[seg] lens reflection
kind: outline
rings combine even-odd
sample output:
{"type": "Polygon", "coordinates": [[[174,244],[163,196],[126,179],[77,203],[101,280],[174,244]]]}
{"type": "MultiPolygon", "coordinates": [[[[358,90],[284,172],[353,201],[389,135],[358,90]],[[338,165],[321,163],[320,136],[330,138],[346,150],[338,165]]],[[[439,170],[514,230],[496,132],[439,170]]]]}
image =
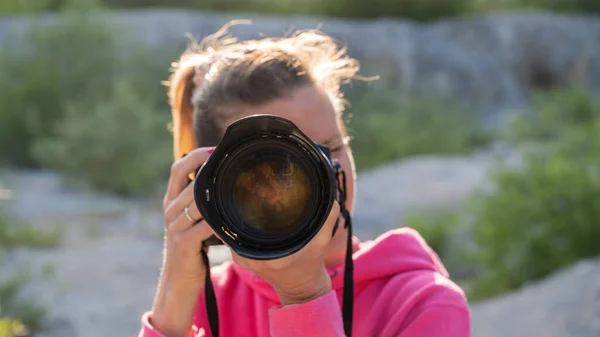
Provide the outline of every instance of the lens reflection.
{"type": "Polygon", "coordinates": [[[266,234],[277,234],[288,231],[296,227],[305,215],[311,199],[312,192],[306,172],[296,163],[289,158],[273,158],[252,163],[242,169],[236,180],[234,187],[234,202],[239,213],[245,223],[266,234]]]}

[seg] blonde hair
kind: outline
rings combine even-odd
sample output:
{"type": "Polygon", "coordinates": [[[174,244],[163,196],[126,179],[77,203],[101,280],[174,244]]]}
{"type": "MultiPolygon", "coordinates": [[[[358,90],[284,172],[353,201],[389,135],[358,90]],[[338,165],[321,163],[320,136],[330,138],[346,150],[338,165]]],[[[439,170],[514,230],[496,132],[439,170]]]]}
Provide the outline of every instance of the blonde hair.
{"type": "Polygon", "coordinates": [[[331,37],[316,30],[298,31],[286,37],[244,41],[240,42],[226,34],[230,27],[247,21],[232,21],[199,43],[192,42],[177,62],[173,63],[174,71],[167,83],[169,100],[173,119],[174,155],[176,160],[199,146],[215,146],[224,131],[223,120],[232,116],[240,105],[259,105],[290,94],[296,89],[303,86],[314,85],[327,93],[337,114],[340,127],[345,131],[341,118],[346,106],[340,86],[358,77],[359,62],[348,56],[346,48],[341,46],[331,37]]]}

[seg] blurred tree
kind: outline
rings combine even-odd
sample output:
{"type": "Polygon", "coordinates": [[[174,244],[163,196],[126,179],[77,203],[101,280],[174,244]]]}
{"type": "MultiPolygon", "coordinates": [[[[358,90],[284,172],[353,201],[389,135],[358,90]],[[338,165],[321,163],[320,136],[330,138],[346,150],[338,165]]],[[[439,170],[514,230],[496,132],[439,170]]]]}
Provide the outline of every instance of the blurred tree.
{"type": "Polygon", "coordinates": [[[191,0],[104,0],[105,5],[113,8],[134,7],[183,7],[233,12],[250,12],[278,14],[323,15],[337,17],[362,18],[391,17],[404,17],[421,20],[459,15],[469,9],[471,0],[397,0],[393,1],[385,0],[331,0],[327,1],[317,0],[245,0],[208,0],[200,2],[191,0]]]}
{"type": "MultiPolygon", "coordinates": [[[[392,0],[295,0],[206,0],[202,1],[188,0],[98,0],[101,5],[111,8],[154,8],[159,7],[186,8],[221,11],[226,12],[279,14],[290,15],[320,15],[334,17],[357,18],[399,17],[422,21],[467,14],[474,12],[488,12],[496,10],[535,8],[565,12],[577,12],[600,13],[600,1],[594,0],[392,0]]],[[[58,10],[71,0],[2,0],[0,4],[0,13],[8,14],[58,10]]]]}
{"type": "Polygon", "coordinates": [[[43,11],[50,10],[53,0],[2,0],[0,3],[0,13],[5,14],[9,14],[32,13],[39,12],[43,11]]]}

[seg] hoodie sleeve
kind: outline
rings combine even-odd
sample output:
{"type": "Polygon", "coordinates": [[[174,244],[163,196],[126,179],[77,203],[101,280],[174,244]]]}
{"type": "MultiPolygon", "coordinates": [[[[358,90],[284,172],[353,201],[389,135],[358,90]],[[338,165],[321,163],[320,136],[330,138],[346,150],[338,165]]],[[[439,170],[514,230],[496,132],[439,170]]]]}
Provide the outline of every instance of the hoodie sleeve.
{"type": "MultiPolygon", "coordinates": [[[[149,311],[142,316],[142,328],[139,333],[137,337],[167,337],[154,328],[150,322],[151,314],[149,311]]],[[[199,330],[194,326],[185,337],[203,337],[205,336],[203,328],[199,330]]]]}
{"type": "Polygon", "coordinates": [[[270,330],[272,337],[298,337],[302,336],[311,337],[315,336],[324,337],[344,337],[343,320],[336,294],[333,290],[326,294],[312,301],[306,303],[276,308],[269,311],[270,330]]]}
{"type": "MultiPolygon", "coordinates": [[[[395,331],[385,335],[391,337],[471,337],[470,314],[468,309],[460,307],[444,305],[428,307],[406,327],[401,331],[395,331]]],[[[394,326],[389,330],[398,330],[394,326]]]]}

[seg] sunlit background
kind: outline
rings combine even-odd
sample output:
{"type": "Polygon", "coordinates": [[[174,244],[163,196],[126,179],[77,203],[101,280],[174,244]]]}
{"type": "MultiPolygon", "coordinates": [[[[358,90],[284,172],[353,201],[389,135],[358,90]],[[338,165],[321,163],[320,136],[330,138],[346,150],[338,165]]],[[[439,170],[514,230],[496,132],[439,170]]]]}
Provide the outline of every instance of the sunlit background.
{"type": "MultiPolygon", "coordinates": [[[[234,28],[231,32],[242,39],[284,35],[294,29],[319,28],[347,45],[351,54],[362,62],[361,75],[380,79],[345,86],[349,104],[346,119],[359,172],[355,231],[362,240],[370,240],[391,229],[406,226],[416,228],[437,252],[453,277],[465,290],[471,303],[474,337],[511,336],[600,337],[600,253],[600,58],[600,0],[173,0],[0,0],[0,336],[93,337],[136,335],[142,312],[150,309],[160,267],[163,228],[161,201],[173,152],[168,127],[170,116],[163,84],[170,66],[192,37],[199,40],[232,19],[252,19],[253,25],[234,28]]],[[[228,258],[227,252],[217,249],[210,251],[215,264],[228,258]]]]}

